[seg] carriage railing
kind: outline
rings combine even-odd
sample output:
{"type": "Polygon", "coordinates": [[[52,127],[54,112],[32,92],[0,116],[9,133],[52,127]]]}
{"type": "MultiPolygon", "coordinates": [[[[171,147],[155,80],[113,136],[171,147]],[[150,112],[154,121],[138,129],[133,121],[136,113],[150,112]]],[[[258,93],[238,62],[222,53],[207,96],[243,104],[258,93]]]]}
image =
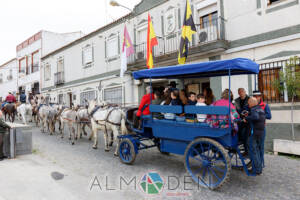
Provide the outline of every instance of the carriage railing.
{"type": "Polygon", "coordinates": [[[199,106],[187,105],[183,107],[184,106],[179,106],[159,105],[155,105],[151,104],[150,107],[150,111],[152,114],[155,113],[164,113],[183,114],[191,114],[195,115],[199,114],[212,115],[216,115],[216,119],[215,117],[214,120],[225,120],[219,116],[228,116],[230,120],[230,116],[228,107],[222,106],[199,106]]]}

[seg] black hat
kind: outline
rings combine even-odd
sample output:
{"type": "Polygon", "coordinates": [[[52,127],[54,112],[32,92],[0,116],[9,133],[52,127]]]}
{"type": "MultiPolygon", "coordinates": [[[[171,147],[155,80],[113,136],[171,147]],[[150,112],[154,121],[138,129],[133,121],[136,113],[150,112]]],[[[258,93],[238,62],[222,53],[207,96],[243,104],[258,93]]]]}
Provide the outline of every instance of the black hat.
{"type": "Polygon", "coordinates": [[[261,92],[256,90],[257,91],[253,91],[253,96],[261,96],[262,95],[261,92]]]}
{"type": "Polygon", "coordinates": [[[178,85],[175,81],[171,81],[168,85],[169,86],[176,88],[176,85],[178,85]]]}

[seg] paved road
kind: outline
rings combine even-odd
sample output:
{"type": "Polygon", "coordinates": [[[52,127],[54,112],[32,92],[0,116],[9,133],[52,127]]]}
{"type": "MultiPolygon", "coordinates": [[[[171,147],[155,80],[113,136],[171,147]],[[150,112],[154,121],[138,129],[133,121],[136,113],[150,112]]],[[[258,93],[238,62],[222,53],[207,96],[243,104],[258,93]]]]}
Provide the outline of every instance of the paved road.
{"type": "Polygon", "coordinates": [[[123,199],[139,199],[150,198],[141,191],[139,184],[142,175],[150,171],[156,171],[163,177],[166,184],[161,194],[155,197],[155,199],[228,199],[232,200],[237,199],[300,199],[300,161],[280,156],[266,155],[265,161],[266,167],[262,175],[257,177],[247,177],[244,172],[232,170],[230,181],[217,191],[212,191],[203,188],[199,188],[194,184],[184,184],[184,176],[187,175],[185,171],[182,156],[172,155],[167,156],[161,154],[154,148],[149,150],[143,151],[138,155],[134,165],[130,166],[121,164],[118,157],[113,157],[113,151],[108,152],[104,152],[102,134],[99,132],[99,149],[96,150],[92,149],[92,144],[87,138],[83,138],[78,141],[72,146],[67,138],[61,139],[57,134],[53,136],[46,134],[40,133],[39,129],[33,127],[33,141],[35,156],[50,162],[64,171],[83,178],[79,180],[83,190],[77,188],[74,194],[90,193],[99,197],[108,195],[113,199],[119,199],[119,195],[122,195],[123,199]],[[124,183],[120,185],[120,179],[124,178],[128,181],[136,176],[136,189],[133,182],[127,187],[124,183]],[[178,182],[173,178],[167,179],[172,176],[179,177],[179,185],[177,189],[171,190],[176,187],[178,182]]]}

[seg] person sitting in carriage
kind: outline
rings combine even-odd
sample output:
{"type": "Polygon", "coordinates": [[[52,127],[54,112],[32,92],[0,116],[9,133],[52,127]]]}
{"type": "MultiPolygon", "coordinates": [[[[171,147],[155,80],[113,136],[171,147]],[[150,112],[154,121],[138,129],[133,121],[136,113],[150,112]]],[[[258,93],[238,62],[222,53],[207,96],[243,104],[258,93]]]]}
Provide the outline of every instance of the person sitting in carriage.
{"type": "MultiPolygon", "coordinates": [[[[214,115],[207,115],[207,117],[206,121],[211,127],[216,128],[229,128],[229,119],[228,115],[218,115],[220,116],[214,115]]],[[[230,114],[232,126],[233,133],[237,133],[238,129],[238,127],[236,121],[238,118],[239,120],[239,115],[236,110],[235,106],[232,104],[233,96],[232,92],[230,90],[230,114]]],[[[225,89],[222,93],[221,95],[221,99],[216,101],[211,105],[213,106],[222,106],[229,107],[229,89],[225,89]]]]}

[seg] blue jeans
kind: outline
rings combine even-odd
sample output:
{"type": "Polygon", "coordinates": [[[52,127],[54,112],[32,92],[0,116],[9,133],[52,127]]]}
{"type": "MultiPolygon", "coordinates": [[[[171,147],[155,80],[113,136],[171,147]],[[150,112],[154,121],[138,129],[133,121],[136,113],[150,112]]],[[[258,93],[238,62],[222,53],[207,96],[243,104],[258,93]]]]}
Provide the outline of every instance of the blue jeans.
{"type": "Polygon", "coordinates": [[[253,135],[249,136],[248,141],[248,148],[250,153],[250,157],[252,161],[252,163],[253,171],[258,174],[262,173],[263,164],[264,146],[264,138],[265,134],[261,134],[263,135],[253,135]]]}

